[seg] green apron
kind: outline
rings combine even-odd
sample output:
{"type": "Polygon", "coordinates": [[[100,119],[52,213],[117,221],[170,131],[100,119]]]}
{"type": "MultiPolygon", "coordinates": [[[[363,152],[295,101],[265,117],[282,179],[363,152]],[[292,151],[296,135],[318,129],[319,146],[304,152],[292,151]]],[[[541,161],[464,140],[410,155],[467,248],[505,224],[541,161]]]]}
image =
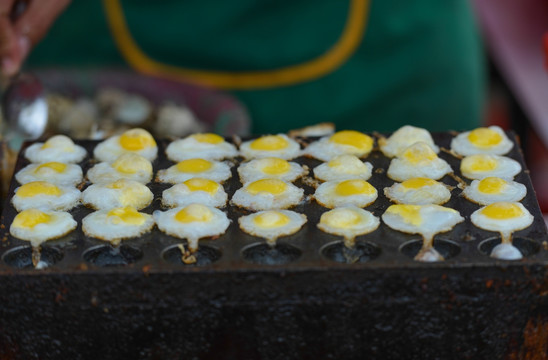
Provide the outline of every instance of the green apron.
{"type": "Polygon", "coordinates": [[[460,130],[479,126],[484,96],[484,72],[481,48],[468,1],[458,0],[316,0],[281,1],[277,0],[195,0],[154,2],[146,0],[105,0],[103,4],[96,1],[74,1],[31,55],[28,64],[32,66],[108,66],[129,64],[139,71],[172,79],[184,79],[222,89],[235,95],[249,109],[254,133],[274,133],[326,121],[335,122],[338,129],[355,129],[365,131],[392,131],[405,124],[411,124],[435,131],[460,130]]]}

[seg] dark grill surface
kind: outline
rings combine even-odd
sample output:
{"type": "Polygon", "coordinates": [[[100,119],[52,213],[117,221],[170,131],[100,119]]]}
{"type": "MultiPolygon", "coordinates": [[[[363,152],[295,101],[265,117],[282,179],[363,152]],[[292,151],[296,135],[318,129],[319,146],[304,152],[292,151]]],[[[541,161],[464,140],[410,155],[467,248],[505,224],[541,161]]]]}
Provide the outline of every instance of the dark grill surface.
{"type": "MultiPolygon", "coordinates": [[[[123,241],[119,248],[113,248],[105,242],[84,236],[81,230],[81,219],[93,210],[80,206],[70,212],[79,224],[77,230],[63,238],[47,242],[42,246],[42,259],[51,265],[41,270],[32,269],[29,243],[11,237],[7,231],[16,213],[10,203],[4,206],[0,252],[0,352],[19,359],[71,358],[233,358],[237,357],[275,359],[302,358],[402,358],[423,359],[524,357],[531,353],[548,356],[548,235],[518,144],[507,156],[519,161],[524,169],[514,180],[525,185],[529,191],[522,203],[536,218],[531,226],[514,234],[514,244],[525,255],[521,261],[500,261],[486,255],[500,239],[499,234],[476,228],[470,221],[470,214],[480,207],[463,198],[454,177],[446,176],[440,181],[453,186],[451,201],[443,205],[458,210],[466,220],[451,231],[436,235],[434,245],[447,260],[436,263],[423,263],[412,260],[420,246],[419,237],[392,230],[383,224],[374,232],[357,238],[357,249],[350,255],[343,250],[340,237],[324,233],[315,227],[322,213],[329,210],[308,200],[294,209],[307,215],[309,221],[298,233],[278,240],[278,246],[274,251],[264,245],[264,240],[245,234],[238,227],[236,218],[248,212],[229,206],[225,209],[232,222],[226,233],[218,238],[201,240],[196,265],[183,265],[177,246],[182,241],[156,230],[140,238],[123,241]],[[349,256],[355,263],[346,263],[349,256]]],[[[382,190],[394,182],[385,176],[390,160],[375,150],[367,159],[375,168],[369,181],[379,192],[378,200],[365,209],[380,217],[390,204],[382,190]]],[[[142,211],[150,213],[160,207],[161,192],[172,185],[151,182],[149,186],[155,195],[153,203],[142,211]]],[[[163,154],[168,141],[159,141],[159,158],[153,163],[155,172],[173,165],[163,154]]],[[[90,154],[81,165],[85,173],[93,164],[92,151],[97,141],[80,141],[90,154]]],[[[229,197],[241,186],[234,166],[233,177],[224,185],[229,197]]],[[[433,136],[438,146],[448,149],[453,134],[440,133],[433,136]]],[[[443,151],[439,156],[449,162],[458,177],[460,160],[443,151]]],[[[321,162],[298,157],[297,162],[313,168],[321,162]]],[[[295,184],[303,187],[309,196],[314,190],[300,179],[295,184]]],[[[15,172],[27,165],[27,161],[20,156],[15,172]]],[[[9,197],[18,185],[13,181],[9,197]]]]}

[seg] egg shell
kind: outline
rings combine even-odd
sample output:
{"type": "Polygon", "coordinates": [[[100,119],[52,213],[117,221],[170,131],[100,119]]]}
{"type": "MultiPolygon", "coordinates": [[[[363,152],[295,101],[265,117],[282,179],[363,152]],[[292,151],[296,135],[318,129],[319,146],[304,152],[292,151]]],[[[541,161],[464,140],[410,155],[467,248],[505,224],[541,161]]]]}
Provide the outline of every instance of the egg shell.
{"type": "Polygon", "coordinates": [[[86,236],[92,237],[103,240],[112,242],[116,244],[121,240],[140,236],[151,231],[154,224],[154,220],[151,214],[141,213],[145,219],[144,223],[139,225],[129,224],[121,222],[117,222],[114,217],[108,216],[109,210],[100,210],[91,213],[82,219],[82,229],[86,236]]]}
{"type": "MultiPolygon", "coordinates": [[[[15,219],[10,226],[10,234],[15,237],[22,240],[30,241],[32,246],[36,247],[40,246],[43,242],[61,237],[73,231],[77,227],[77,223],[73,218],[71,214],[67,212],[57,211],[42,211],[51,217],[51,221],[37,224],[33,227],[29,228],[16,226],[15,219]]],[[[20,212],[16,217],[20,215],[20,212]]]]}
{"type": "Polygon", "coordinates": [[[186,159],[197,158],[202,158],[212,160],[221,160],[238,156],[238,151],[234,145],[224,141],[222,143],[214,144],[199,141],[193,136],[189,136],[183,139],[179,139],[172,142],[166,147],[166,155],[171,161],[178,162],[186,159]]]}
{"type": "Polygon", "coordinates": [[[226,205],[228,197],[222,186],[219,186],[218,190],[212,195],[208,192],[199,190],[197,191],[192,191],[183,183],[173,185],[173,186],[163,191],[162,196],[162,205],[169,207],[183,207],[194,203],[198,203],[214,207],[223,207],[226,205]]]}
{"type": "Polygon", "coordinates": [[[501,142],[493,146],[485,147],[479,147],[469,140],[469,138],[471,131],[464,132],[457,135],[451,142],[451,150],[457,154],[465,156],[480,154],[503,155],[508,153],[513,147],[513,142],[509,140],[504,131],[499,126],[489,126],[487,129],[496,133],[501,137],[501,142]]]}
{"type": "Polygon", "coordinates": [[[388,157],[394,157],[399,155],[404,150],[411,145],[419,141],[425,142],[437,153],[439,153],[439,148],[435,143],[429,131],[425,129],[409,125],[404,125],[396,131],[388,138],[379,138],[379,146],[384,155],[388,157]]]}
{"type": "MultiPolygon", "coordinates": [[[[256,140],[260,139],[264,137],[243,142],[240,146],[240,154],[246,159],[254,159],[268,157],[276,157],[287,160],[293,159],[301,155],[301,149],[299,143],[284,134],[277,134],[276,136],[283,138],[287,143],[287,147],[281,149],[271,150],[257,150],[252,148],[252,143],[256,140]]],[[[264,135],[267,136],[273,136],[271,135],[264,135]]]]}
{"type": "Polygon", "coordinates": [[[270,178],[279,179],[285,181],[292,182],[306,174],[306,170],[300,165],[294,162],[288,162],[289,166],[288,171],[280,174],[269,174],[263,171],[264,166],[268,165],[271,158],[263,158],[259,159],[255,159],[241,164],[237,169],[241,182],[246,183],[265,178],[270,178]]]}
{"type": "Polygon", "coordinates": [[[83,173],[81,168],[79,165],[68,163],[64,164],[66,167],[61,173],[51,168],[44,167],[43,164],[31,163],[16,173],[15,178],[20,184],[24,184],[35,181],[46,181],[55,184],[76,186],[83,181],[83,173]]]}
{"type": "Polygon", "coordinates": [[[314,177],[322,181],[332,181],[352,179],[360,179],[367,180],[371,179],[373,167],[371,163],[361,161],[356,155],[340,155],[332,158],[329,162],[323,163],[313,169],[314,177]]]}
{"type": "Polygon", "coordinates": [[[31,145],[25,150],[25,157],[33,163],[43,163],[57,161],[55,162],[72,163],[80,163],[87,155],[87,151],[82,146],[76,145],[74,143],[69,137],[62,135],[56,135],[47,140],[45,143],[38,142],[31,145]]]}
{"type": "MultiPolygon", "coordinates": [[[[18,192],[21,187],[16,188],[14,196],[12,198],[12,203],[16,210],[20,211],[33,208],[45,210],[67,211],[79,205],[81,196],[81,191],[72,186],[62,185],[55,185],[62,193],[58,196],[54,195],[40,194],[29,197],[23,197],[18,194],[18,192]]],[[[31,184],[30,182],[25,185],[31,184]]]]}
{"type": "Polygon", "coordinates": [[[306,222],[307,218],[304,214],[300,214],[289,210],[267,210],[240,217],[238,220],[240,228],[245,232],[251,235],[267,239],[271,241],[281,237],[293,234],[299,231],[306,222]],[[283,225],[270,228],[260,227],[254,222],[257,217],[273,211],[280,212],[289,218],[289,222],[283,225]]]}

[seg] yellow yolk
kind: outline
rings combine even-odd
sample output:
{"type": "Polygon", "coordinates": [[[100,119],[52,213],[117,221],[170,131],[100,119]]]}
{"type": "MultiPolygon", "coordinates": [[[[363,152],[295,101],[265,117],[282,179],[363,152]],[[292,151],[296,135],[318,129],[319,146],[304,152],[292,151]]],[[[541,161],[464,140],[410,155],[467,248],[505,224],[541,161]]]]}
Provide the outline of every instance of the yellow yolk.
{"type": "Polygon", "coordinates": [[[35,209],[27,209],[17,214],[13,221],[13,225],[20,228],[32,228],[39,224],[46,223],[50,222],[53,217],[39,210],[35,209]]]}
{"type": "Polygon", "coordinates": [[[200,222],[208,222],[212,219],[213,215],[211,211],[207,206],[199,204],[191,204],[181,210],[175,215],[175,219],[179,222],[183,223],[200,222]]]}
{"type": "Polygon", "coordinates": [[[365,195],[371,195],[375,193],[375,188],[367,182],[363,180],[354,179],[350,180],[343,181],[338,184],[335,189],[335,193],[340,196],[365,195]]]}
{"type": "Polygon", "coordinates": [[[487,148],[495,146],[499,144],[504,138],[497,132],[491,129],[487,128],[479,128],[470,132],[468,138],[471,143],[477,147],[482,148],[487,148]]]}
{"type": "Polygon", "coordinates": [[[113,162],[111,166],[116,170],[121,173],[126,174],[134,174],[138,171],[145,171],[151,174],[152,170],[152,166],[150,162],[144,158],[136,154],[131,153],[122,155],[113,162]]]}
{"type": "Polygon", "coordinates": [[[340,228],[348,228],[352,227],[356,225],[360,222],[361,218],[357,213],[349,209],[338,209],[334,211],[330,211],[325,213],[321,215],[320,223],[327,225],[331,227],[340,228]]]}
{"type": "Polygon", "coordinates": [[[283,213],[276,211],[267,211],[256,216],[253,221],[256,225],[262,228],[274,228],[283,226],[289,223],[290,221],[289,217],[283,213]]]}
{"type": "Polygon", "coordinates": [[[425,163],[433,161],[437,158],[437,154],[433,151],[431,147],[426,144],[422,144],[419,146],[414,146],[408,149],[403,152],[403,157],[410,163],[414,165],[421,163],[425,163]]]}
{"type": "Polygon", "coordinates": [[[120,208],[115,208],[111,210],[107,213],[107,217],[112,218],[112,223],[117,224],[121,223],[135,225],[142,225],[145,221],[145,217],[134,208],[132,207],[122,207],[120,208]]]}
{"type": "Polygon", "coordinates": [[[156,143],[152,136],[146,130],[140,129],[133,129],[125,132],[120,136],[119,141],[120,144],[124,149],[132,151],[138,151],[147,148],[156,146],[156,143]]]}
{"type": "Polygon", "coordinates": [[[190,159],[184,160],[180,162],[176,165],[177,169],[181,172],[188,173],[199,173],[204,172],[212,168],[213,164],[209,161],[204,159],[197,158],[195,159],[190,159]]]}
{"type": "Polygon", "coordinates": [[[203,143],[214,144],[218,144],[223,142],[224,140],[222,137],[216,134],[210,133],[200,133],[202,134],[198,134],[192,135],[193,138],[199,142],[203,143]]]}
{"type": "Polygon", "coordinates": [[[63,163],[57,162],[48,162],[40,165],[35,168],[34,173],[48,172],[48,171],[52,170],[58,173],[62,173],[66,171],[67,165],[63,163]]]}
{"type": "Polygon", "coordinates": [[[499,194],[503,192],[507,184],[505,180],[495,177],[488,177],[481,180],[478,185],[478,190],[483,193],[490,194],[499,194]]]}
{"type": "Polygon", "coordinates": [[[290,170],[290,165],[288,161],[282,159],[276,158],[266,158],[268,159],[263,159],[263,162],[264,166],[262,167],[262,171],[267,174],[272,175],[280,175],[286,173],[290,170]]]}
{"type": "Polygon", "coordinates": [[[212,195],[218,192],[219,184],[214,181],[208,179],[196,178],[192,178],[183,182],[188,188],[191,192],[198,191],[203,191],[208,193],[212,195]]]}
{"type": "Polygon", "coordinates": [[[472,172],[485,172],[492,171],[496,169],[498,165],[497,161],[493,158],[488,156],[476,155],[472,155],[467,157],[461,162],[461,166],[463,171],[472,172]]]}
{"type": "Polygon", "coordinates": [[[268,135],[259,138],[251,142],[250,147],[251,149],[261,151],[275,151],[284,149],[288,147],[289,143],[286,139],[278,135],[268,135]]]}
{"type": "Polygon", "coordinates": [[[286,190],[287,186],[283,181],[275,179],[262,179],[253,182],[248,185],[247,191],[253,195],[255,195],[261,192],[266,192],[275,195],[281,194],[286,190]]]}
{"type": "Polygon", "coordinates": [[[118,195],[118,199],[123,206],[131,205],[133,203],[137,202],[141,202],[147,199],[148,197],[147,193],[139,186],[128,186],[128,182],[124,179],[120,179],[105,186],[111,189],[117,189],[121,190],[120,194],[118,195]]]}
{"type": "Polygon", "coordinates": [[[436,184],[437,182],[434,180],[427,178],[417,177],[419,178],[413,178],[405,181],[401,183],[404,189],[408,190],[411,189],[418,189],[427,186],[431,186],[436,184]]]}
{"type": "Polygon", "coordinates": [[[423,220],[420,214],[421,207],[417,205],[392,205],[385,212],[395,214],[400,215],[404,222],[417,226],[422,224],[423,220]]]}
{"type": "Polygon", "coordinates": [[[516,218],[522,215],[523,213],[522,209],[517,205],[512,203],[504,202],[500,202],[498,203],[494,203],[487,206],[480,212],[488,218],[499,220],[504,220],[509,219],[516,218]]]}
{"type": "Polygon", "coordinates": [[[57,148],[62,149],[66,151],[73,151],[74,145],[73,141],[69,138],[63,135],[56,135],[58,136],[54,136],[49,139],[43,144],[41,148],[43,149],[52,148],[57,148]]]}
{"type": "Polygon", "coordinates": [[[31,182],[21,186],[17,191],[17,195],[21,197],[31,197],[39,195],[58,196],[62,195],[62,191],[56,186],[47,182],[41,181],[34,181],[36,182],[31,182]]]}
{"type": "Polygon", "coordinates": [[[369,136],[360,132],[351,130],[346,130],[344,131],[340,131],[334,134],[330,137],[330,141],[337,144],[351,146],[363,152],[367,152],[371,150],[373,145],[373,139],[369,136]]]}

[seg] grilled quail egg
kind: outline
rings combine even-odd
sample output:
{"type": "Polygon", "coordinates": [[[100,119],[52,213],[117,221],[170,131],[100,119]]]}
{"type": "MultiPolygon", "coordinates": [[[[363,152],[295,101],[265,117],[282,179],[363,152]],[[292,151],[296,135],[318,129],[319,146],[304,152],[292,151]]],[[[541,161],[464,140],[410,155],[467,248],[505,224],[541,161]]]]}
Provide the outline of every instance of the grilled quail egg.
{"type": "Polygon", "coordinates": [[[102,162],[95,165],[87,171],[87,177],[91,183],[107,183],[122,179],[134,180],[143,184],[147,184],[152,178],[153,168],[151,162],[142,156],[132,153],[127,153],[120,155],[113,163],[106,162],[102,162]]]}
{"type": "Polygon", "coordinates": [[[424,177],[436,180],[453,171],[450,166],[445,160],[438,157],[434,150],[426,143],[422,142],[416,142],[401,152],[396,158],[392,159],[387,172],[388,177],[396,181],[403,181],[417,177],[424,177]]]}
{"type": "Polygon", "coordinates": [[[83,181],[83,173],[81,167],[75,164],[56,162],[47,162],[39,164],[33,163],[26,166],[15,175],[16,180],[21,184],[37,181],[47,181],[51,183],[65,185],[70,185],[75,186],[83,181]]]}
{"type": "Polygon", "coordinates": [[[345,237],[345,246],[350,247],[353,245],[355,237],[370,233],[377,229],[380,223],[379,218],[378,218],[368,211],[354,206],[343,206],[323,213],[317,226],[321,230],[328,233],[345,237]]]}
{"type": "Polygon", "coordinates": [[[172,142],[167,146],[166,151],[167,157],[174,162],[178,162],[186,159],[197,158],[202,158],[212,160],[222,160],[226,158],[232,158],[237,156],[238,152],[235,146],[225,141],[223,137],[212,133],[197,133],[189,136],[183,139],[176,140],[172,142]]]}
{"type": "Polygon", "coordinates": [[[74,143],[69,137],[62,135],[55,135],[47,140],[45,143],[36,143],[29,146],[25,151],[25,157],[33,163],[61,162],[64,163],[77,163],[82,161],[86,157],[87,152],[83,147],[74,144],[74,143]]]}
{"type": "Polygon", "coordinates": [[[33,247],[38,247],[45,241],[61,237],[71,232],[77,227],[77,223],[69,213],[60,211],[53,211],[34,209],[25,209],[16,215],[10,227],[10,234],[15,237],[22,240],[30,241],[33,247]]]}
{"type": "Polygon", "coordinates": [[[243,142],[240,147],[240,154],[247,159],[251,159],[269,157],[275,157],[288,160],[295,158],[301,155],[300,145],[294,140],[283,134],[276,135],[266,135],[250,141],[243,142]]]}
{"type": "Polygon", "coordinates": [[[448,188],[443,184],[432,179],[419,177],[406,180],[401,183],[394,183],[392,186],[384,188],[384,194],[393,202],[400,204],[411,204],[418,205],[435,204],[440,205],[450,200],[451,194],[448,188]]]}
{"type": "Polygon", "coordinates": [[[316,167],[313,171],[316,178],[322,181],[331,181],[353,179],[360,179],[367,180],[371,177],[373,168],[372,164],[368,162],[364,162],[354,155],[339,155],[334,157],[326,163],[323,163],[316,167]]]}
{"type": "Polygon", "coordinates": [[[367,156],[372,150],[374,142],[371,137],[361,132],[350,130],[344,130],[335,133],[330,136],[320,138],[319,140],[312,143],[304,150],[305,154],[323,161],[329,161],[334,157],[340,155],[354,155],[361,158],[367,156]]]}
{"type": "Polygon", "coordinates": [[[366,181],[361,179],[351,179],[349,180],[323,182],[316,190],[314,196],[317,202],[323,206],[331,208],[348,205],[351,205],[359,207],[365,207],[372,203],[377,199],[378,193],[374,187],[366,181]]]}
{"type": "Polygon", "coordinates": [[[455,153],[466,156],[477,154],[503,155],[509,152],[513,147],[513,143],[508,138],[502,129],[497,126],[491,126],[489,127],[481,127],[471,131],[461,133],[454,138],[451,143],[451,148],[455,153]]]}
{"type": "Polygon", "coordinates": [[[62,211],[69,210],[78,205],[81,195],[80,191],[76,188],[72,186],[62,185],[57,185],[43,181],[35,181],[22,185],[15,190],[15,194],[12,199],[12,203],[17,211],[33,208],[37,208],[47,210],[55,210],[62,211]]]}
{"type": "Polygon", "coordinates": [[[429,131],[425,129],[416,127],[407,124],[396,131],[388,138],[379,138],[379,147],[386,157],[395,157],[397,156],[408,147],[419,141],[423,142],[429,145],[435,153],[439,153],[439,149],[435,144],[429,131]]]}
{"type": "Polygon", "coordinates": [[[301,165],[294,162],[289,162],[281,158],[267,157],[268,158],[255,159],[242,164],[238,168],[238,172],[241,182],[245,183],[265,178],[270,178],[279,179],[285,181],[292,182],[306,174],[306,172],[301,165]]]}
{"type": "Polygon", "coordinates": [[[168,189],[163,191],[162,196],[162,205],[170,207],[179,207],[186,206],[193,203],[198,203],[214,207],[225,207],[227,200],[227,195],[222,186],[216,182],[212,180],[201,178],[191,178],[179,184],[177,184],[168,189]]]}
{"type": "Polygon", "coordinates": [[[146,186],[136,181],[124,179],[120,179],[110,183],[98,184],[93,184],[83,191],[82,196],[82,201],[85,205],[90,206],[95,209],[109,209],[130,206],[139,210],[149,205],[152,201],[153,195],[150,189],[146,186]]]}
{"type": "Polygon", "coordinates": [[[238,220],[240,228],[245,232],[254,236],[265,238],[269,244],[274,245],[277,238],[293,234],[300,230],[307,220],[306,216],[289,210],[267,210],[240,217],[238,220]]]}
{"type": "Polygon", "coordinates": [[[236,191],[232,199],[234,205],[255,211],[260,210],[281,209],[285,209],[298,204],[303,198],[304,190],[299,188],[292,184],[278,179],[261,179],[256,181],[247,183],[241,188],[236,191]]]}
{"type": "Polygon", "coordinates": [[[158,149],[155,140],[149,132],[140,128],[135,128],[125,131],[123,134],[110,137],[97,145],[94,150],[94,156],[97,160],[105,162],[113,162],[121,155],[127,153],[133,153],[142,156],[150,161],[156,160],[158,149]]]}
{"type": "Polygon", "coordinates": [[[499,177],[505,179],[513,179],[521,170],[521,165],[516,161],[510,158],[497,155],[477,154],[465,157],[461,162],[460,168],[462,175],[470,179],[482,179],[486,177],[499,177]]]}
{"type": "Polygon", "coordinates": [[[470,201],[483,205],[487,205],[495,202],[499,202],[503,201],[508,202],[516,202],[522,200],[525,196],[527,191],[525,185],[518,183],[517,182],[496,177],[487,177],[481,180],[475,180],[462,191],[463,195],[470,201]]]}
{"type": "Polygon", "coordinates": [[[158,171],[157,179],[161,182],[174,184],[183,182],[194,177],[199,177],[209,179],[221,183],[230,178],[232,175],[230,167],[227,163],[214,161],[200,158],[181,160],[180,162],[166,169],[158,171]]]}

